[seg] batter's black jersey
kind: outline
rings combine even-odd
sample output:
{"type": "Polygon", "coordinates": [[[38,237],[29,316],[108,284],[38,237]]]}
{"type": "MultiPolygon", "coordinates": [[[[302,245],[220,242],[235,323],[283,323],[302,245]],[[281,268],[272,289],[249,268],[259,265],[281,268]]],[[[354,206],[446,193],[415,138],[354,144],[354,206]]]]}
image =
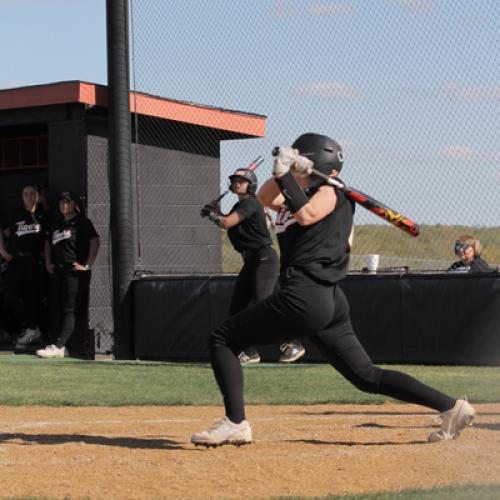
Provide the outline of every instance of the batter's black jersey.
{"type": "Polygon", "coordinates": [[[349,236],[353,225],[354,203],[346,198],[342,192],[337,191],[337,203],[335,209],[324,218],[312,225],[302,226],[295,219],[286,205],[282,206],[275,222],[275,226],[281,253],[281,268],[294,267],[303,269],[306,274],[321,282],[334,283],[344,278],[348,270],[349,256],[349,236]]]}
{"type": "Polygon", "coordinates": [[[475,257],[475,259],[469,264],[467,264],[462,261],[458,261],[452,264],[448,270],[448,271],[477,272],[490,272],[493,270],[489,266],[483,259],[479,257],[475,257]]]}
{"type": "Polygon", "coordinates": [[[81,264],[85,264],[88,258],[90,245],[90,240],[99,237],[92,222],[86,217],[80,213],[68,220],[61,218],[56,220],[49,233],[49,238],[52,248],[52,260],[54,264],[59,265],[68,266],[76,262],[81,264]]]}
{"type": "Polygon", "coordinates": [[[272,240],[267,226],[266,217],[263,206],[257,201],[256,197],[252,195],[237,202],[229,213],[237,212],[245,218],[238,224],[228,229],[227,234],[235,250],[239,252],[252,251],[256,251],[265,246],[272,244],[272,240]]]}
{"type": "Polygon", "coordinates": [[[36,255],[41,255],[43,249],[45,238],[45,234],[47,230],[47,217],[44,211],[38,209],[33,213],[27,210],[23,207],[19,207],[14,213],[6,226],[10,231],[10,235],[7,244],[8,251],[13,255],[24,253],[36,255]]]}

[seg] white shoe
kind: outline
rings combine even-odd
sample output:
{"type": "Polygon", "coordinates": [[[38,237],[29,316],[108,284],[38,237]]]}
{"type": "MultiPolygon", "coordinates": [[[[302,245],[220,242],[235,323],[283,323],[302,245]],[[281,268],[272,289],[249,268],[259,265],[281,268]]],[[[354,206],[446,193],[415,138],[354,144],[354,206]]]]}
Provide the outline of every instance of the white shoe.
{"type": "Polygon", "coordinates": [[[248,354],[244,351],[242,351],[238,356],[239,362],[240,360],[241,365],[255,364],[259,363],[261,359],[260,356],[257,351],[253,351],[248,354]]]}
{"type": "Polygon", "coordinates": [[[283,353],[279,359],[279,362],[284,363],[292,363],[303,357],[305,354],[305,348],[300,343],[292,342],[288,342],[290,343],[285,343],[280,346],[280,349],[283,353]]]}
{"type": "Polygon", "coordinates": [[[37,340],[41,337],[41,332],[38,327],[34,328],[35,329],[27,328],[25,329],[18,338],[16,342],[16,348],[24,347],[32,343],[37,340]]]}
{"type": "Polygon", "coordinates": [[[58,348],[57,346],[53,345],[49,345],[44,348],[45,349],[40,349],[36,351],[36,355],[42,358],[62,358],[66,356],[67,356],[67,351],[65,347],[58,348]]]}
{"type": "Polygon", "coordinates": [[[226,444],[231,444],[239,446],[252,443],[252,434],[250,425],[248,421],[244,420],[238,424],[235,424],[226,417],[224,417],[221,421],[217,422],[209,431],[205,431],[192,435],[191,442],[196,445],[200,445],[208,447],[214,447],[226,444]]]}
{"type": "Polygon", "coordinates": [[[462,430],[468,425],[472,425],[472,421],[476,413],[475,409],[468,402],[465,398],[457,400],[453,408],[448,411],[441,414],[439,418],[441,422],[441,427],[440,431],[431,433],[427,439],[431,442],[435,442],[443,440],[456,439],[458,438],[462,430]]]}

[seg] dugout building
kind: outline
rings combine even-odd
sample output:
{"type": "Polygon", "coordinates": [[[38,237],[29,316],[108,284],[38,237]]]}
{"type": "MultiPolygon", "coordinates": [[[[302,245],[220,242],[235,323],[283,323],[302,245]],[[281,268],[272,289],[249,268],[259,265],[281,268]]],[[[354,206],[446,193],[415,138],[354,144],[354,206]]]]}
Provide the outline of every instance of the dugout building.
{"type": "MultiPolygon", "coordinates": [[[[221,272],[221,236],[206,222],[200,223],[199,208],[220,190],[220,141],[263,137],[265,130],[265,116],[194,104],[138,93],[130,93],[132,139],[132,189],[135,208],[135,232],[140,235],[140,259],[135,267],[156,274],[215,274],[221,272]],[[141,134],[142,129],[160,132],[156,134],[141,134]]],[[[107,87],[81,81],[67,81],[41,85],[0,90],[0,218],[21,203],[21,188],[28,183],[47,185],[54,210],[57,210],[57,193],[69,189],[80,195],[81,203],[100,234],[101,246],[97,262],[92,272],[89,318],[90,329],[94,332],[97,352],[113,351],[109,222],[110,218],[108,146],[107,87]]]]}

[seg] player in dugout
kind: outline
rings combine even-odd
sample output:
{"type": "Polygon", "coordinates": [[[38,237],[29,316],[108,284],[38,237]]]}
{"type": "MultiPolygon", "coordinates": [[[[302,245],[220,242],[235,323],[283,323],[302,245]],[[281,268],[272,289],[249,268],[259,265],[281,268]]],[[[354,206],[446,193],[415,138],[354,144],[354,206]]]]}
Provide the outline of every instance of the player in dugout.
{"type": "Polygon", "coordinates": [[[37,356],[43,358],[61,358],[68,355],[66,344],[76,328],[85,328],[88,324],[88,308],[91,273],[92,266],[96,260],[100,244],[99,236],[91,220],[82,212],[78,203],[79,199],[75,193],[66,190],[59,195],[59,208],[60,216],[51,224],[45,243],[46,268],[51,277],[50,308],[50,336],[52,343],[43,348],[36,351],[37,356]]]}
{"type": "MultiPolygon", "coordinates": [[[[238,196],[238,201],[227,215],[222,214],[219,200],[214,200],[202,208],[201,215],[208,218],[218,226],[227,230],[228,237],[233,247],[243,257],[243,265],[237,277],[231,299],[229,314],[233,315],[237,313],[270,295],[275,289],[279,273],[279,258],[276,252],[272,247],[272,240],[266,215],[264,208],[257,200],[255,196],[258,184],[256,174],[249,168],[241,168],[228,177],[230,181],[229,190],[238,196]]],[[[282,354],[279,361],[285,363],[292,363],[304,356],[305,350],[300,341],[294,339],[288,342],[283,343],[280,347],[282,354]]],[[[260,354],[255,347],[249,345],[239,352],[238,357],[242,365],[260,363],[260,354]]]]}
{"type": "Polygon", "coordinates": [[[349,381],[362,391],[384,395],[410,403],[422,405],[440,412],[441,425],[439,430],[431,433],[427,438],[432,442],[457,438],[475,415],[475,410],[466,399],[456,399],[420,382],[405,373],[380,368],[373,363],[354,333],[350,319],[349,304],[338,283],[347,273],[350,252],[349,239],[353,223],[354,205],[342,192],[316,179],[312,174],[312,168],[330,176],[337,176],[343,165],[342,151],[338,143],[329,137],[313,133],[300,135],[290,148],[281,148],[274,161],[273,176],[265,182],[259,191],[258,198],[264,205],[277,212],[276,227],[281,254],[280,289],[264,300],[229,318],[211,333],[209,343],[213,371],[224,401],[225,416],[210,429],[194,434],[190,440],[194,445],[210,446],[250,444],[253,439],[250,423],[246,420],[242,369],[235,352],[247,345],[259,345],[281,342],[306,335],[326,360],[349,381]]]}
{"type": "Polygon", "coordinates": [[[0,254],[8,263],[5,278],[5,303],[6,307],[19,324],[21,330],[16,342],[16,349],[24,349],[39,340],[42,334],[40,329],[41,297],[43,277],[43,252],[47,219],[46,213],[38,207],[39,194],[36,186],[31,184],[23,187],[22,192],[22,206],[18,207],[4,227],[0,229],[0,254]]]}

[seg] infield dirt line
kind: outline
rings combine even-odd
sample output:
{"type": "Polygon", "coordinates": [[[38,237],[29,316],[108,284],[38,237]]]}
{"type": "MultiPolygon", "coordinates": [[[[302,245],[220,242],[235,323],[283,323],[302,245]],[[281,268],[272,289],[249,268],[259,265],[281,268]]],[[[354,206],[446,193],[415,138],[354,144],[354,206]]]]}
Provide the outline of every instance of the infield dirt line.
{"type": "MultiPolygon", "coordinates": [[[[201,423],[207,423],[207,418],[171,419],[109,419],[67,420],[44,420],[38,421],[34,420],[24,421],[25,422],[0,420],[0,428],[18,429],[40,428],[54,426],[75,426],[88,424],[99,425],[142,424],[153,425],[201,423]]],[[[251,418],[252,422],[270,422],[287,421],[289,422],[307,420],[308,423],[317,420],[333,421],[336,420],[366,420],[367,413],[351,414],[338,413],[338,414],[321,415],[307,414],[298,415],[262,416],[254,416],[251,418]]],[[[376,420],[380,420],[389,418],[394,419],[403,419],[415,417],[427,417],[432,419],[434,415],[430,413],[417,412],[413,413],[409,412],[402,414],[395,414],[390,412],[384,413],[381,412],[376,414],[370,413],[370,418],[376,420]]]]}

